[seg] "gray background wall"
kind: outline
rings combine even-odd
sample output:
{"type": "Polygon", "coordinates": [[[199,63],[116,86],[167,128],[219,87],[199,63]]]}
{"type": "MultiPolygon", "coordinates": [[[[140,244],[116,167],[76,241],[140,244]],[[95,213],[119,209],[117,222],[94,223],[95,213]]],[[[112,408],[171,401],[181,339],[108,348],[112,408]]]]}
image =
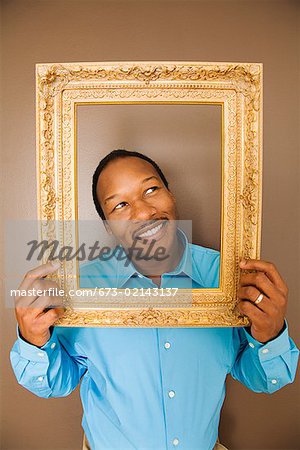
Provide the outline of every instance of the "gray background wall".
{"type": "MultiPolygon", "coordinates": [[[[263,202],[262,258],[275,262],[290,288],[288,318],[290,333],[299,344],[299,250],[299,33],[297,29],[299,21],[299,3],[295,1],[200,1],[139,1],[5,0],[1,2],[2,64],[1,68],[2,88],[2,173],[1,200],[4,219],[36,219],[34,68],[36,62],[167,60],[206,61],[251,61],[264,63],[264,169],[263,202]]],[[[81,419],[81,407],[78,389],[67,398],[55,399],[40,399],[18,385],[9,364],[9,351],[15,339],[15,319],[13,310],[4,308],[4,293],[1,309],[1,449],[6,450],[71,450],[80,449],[82,440],[81,419]]],[[[299,381],[271,396],[252,393],[238,383],[228,379],[227,398],[223,410],[220,432],[221,440],[232,450],[254,449],[259,450],[279,449],[290,450],[299,448],[299,409],[296,402],[299,398],[299,381]]],[[[4,259],[10,256],[2,253],[2,275],[4,259]]]]}
{"type": "Polygon", "coordinates": [[[117,148],[124,148],[141,152],[155,160],[163,171],[175,196],[179,217],[184,222],[178,225],[187,227],[191,232],[190,240],[196,244],[220,250],[221,190],[221,154],[222,110],[220,105],[157,105],[142,104],[138,105],[88,105],[77,107],[77,159],[79,242],[94,242],[103,236],[102,246],[109,245],[108,235],[95,209],[91,193],[91,177],[100,160],[110,151],[117,148]]]}

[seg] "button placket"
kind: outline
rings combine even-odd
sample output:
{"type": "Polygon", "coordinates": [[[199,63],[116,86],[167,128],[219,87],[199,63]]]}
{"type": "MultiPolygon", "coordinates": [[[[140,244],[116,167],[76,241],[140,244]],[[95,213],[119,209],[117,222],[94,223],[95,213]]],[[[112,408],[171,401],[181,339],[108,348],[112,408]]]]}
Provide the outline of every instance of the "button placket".
{"type": "Polygon", "coordinates": [[[163,395],[164,399],[163,401],[165,409],[166,425],[167,441],[169,442],[168,449],[177,447],[179,444],[178,429],[176,425],[177,421],[176,420],[178,404],[176,400],[177,394],[176,389],[176,376],[174,379],[174,373],[172,369],[173,365],[172,361],[175,356],[172,350],[175,343],[173,340],[173,334],[168,330],[161,330],[158,332],[159,340],[159,350],[161,357],[161,368],[163,372],[162,376],[163,384],[163,395]]]}

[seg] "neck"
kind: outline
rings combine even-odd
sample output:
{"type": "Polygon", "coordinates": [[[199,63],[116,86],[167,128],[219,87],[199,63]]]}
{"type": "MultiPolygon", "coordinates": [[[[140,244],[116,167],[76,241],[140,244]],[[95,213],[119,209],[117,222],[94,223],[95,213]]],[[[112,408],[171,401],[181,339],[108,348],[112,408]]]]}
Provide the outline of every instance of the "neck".
{"type": "Polygon", "coordinates": [[[158,262],[153,259],[149,261],[133,259],[133,263],[139,272],[151,279],[155,284],[160,285],[161,275],[172,271],[176,268],[180,261],[182,257],[184,250],[184,246],[177,234],[175,232],[174,242],[171,247],[171,251],[169,257],[164,260],[158,262]]]}

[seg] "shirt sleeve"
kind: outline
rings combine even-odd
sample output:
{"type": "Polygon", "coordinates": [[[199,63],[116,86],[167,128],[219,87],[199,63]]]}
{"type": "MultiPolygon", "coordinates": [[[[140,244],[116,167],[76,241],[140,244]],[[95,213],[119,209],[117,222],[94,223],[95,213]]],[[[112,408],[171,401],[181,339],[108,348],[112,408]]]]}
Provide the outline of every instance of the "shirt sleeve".
{"type": "Polygon", "coordinates": [[[75,354],[70,354],[59,338],[56,327],[51,327],[51,337],[42,347],[38,347],[27,342],[21,337],[19,328],[17,324],[17,338],[10,352],[10,359],[12,367],[18,383],[36,395],[43,398],[54,397],[63,397],[69,395],[76,387],[87,369],[86,358],[75,354]]]}
{"type": "Polygon", "coordinates": [[[288,325],[285,319],[285,327],[278,337],[264,344],[256,340],[249,334],[245,328],[234,328],[233,334],[234,346],[236,349],[236,358],[230,372],[233,378],[238,380],[251,390],[255,392],[273,393],[288,384],[294,382],[299,355],[299,351],[288,333],[288,325]]]}

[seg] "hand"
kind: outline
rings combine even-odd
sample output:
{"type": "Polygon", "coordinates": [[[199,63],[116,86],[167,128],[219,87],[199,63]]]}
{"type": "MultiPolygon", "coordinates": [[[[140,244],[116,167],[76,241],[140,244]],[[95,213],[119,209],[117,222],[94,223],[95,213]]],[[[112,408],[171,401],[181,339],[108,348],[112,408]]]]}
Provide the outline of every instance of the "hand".
{"type": "Polygon", "coordinates": [[[248,270],[253,270],[256,272],[248,273],[242,273],[240,279],[240,284],[237,295],[240,300],[237,307],[241,313],[247,316],[251,322],[251,335],[261,343],[265,343],[278,336],[284,325],[284,321],[287,305],[288,287],[275,267],[272,263],[260,260],[248,259],[250,260],[240,262],[241,269],[248,270]],[[255,302],[261,293],[264,295],[262,300],[256,305],[255,302]]]}
{"type": "Polygon", "coordinates": [[[18,289],[19,291],[26,290],[29,295],[29,290],[33,291],[43,291],[43,295],[39,296],[35,295],[20,296],[15,298],[15,313],[22,337],[31,344],[41,347],[49,340],[51,334],[49,329],[58,318],[62,317],[65,311],[62,297],[51,295],[47,295],[47,290],[51,288],[59,289],[58,284],[46,278],[47,275],[56,271],[59,267],[59,263],[54,263],[48,262],[29,271],[25,276],[18,289]],[[44,308],[52,308],[48,310],[44,308]]]}

